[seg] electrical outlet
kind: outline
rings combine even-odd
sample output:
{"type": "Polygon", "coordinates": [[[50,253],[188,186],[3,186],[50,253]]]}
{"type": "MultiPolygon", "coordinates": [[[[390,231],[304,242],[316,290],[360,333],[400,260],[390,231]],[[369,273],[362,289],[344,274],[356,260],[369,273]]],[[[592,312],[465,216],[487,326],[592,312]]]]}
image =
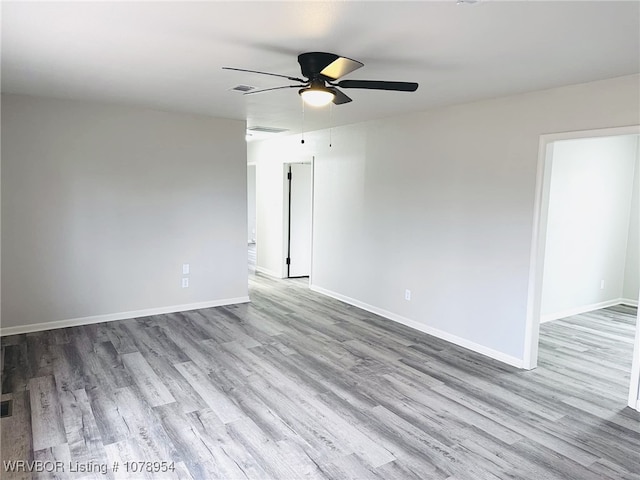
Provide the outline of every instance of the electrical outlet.
{"type": "Polygon", "coordinates": [[[600,287],[600,288],[602,291],[605,287],[605,280],[603,280],[605,279],[601,280],[600,287]]]}
{"type": "Polygon", "coordinates": [[[188,288],[189,286],[189,278],[185,277],[183,278],[182,279],[182,288],[188,288]]]}
{"type": "Polygon", "coordinates": [[[186,263],[182,265],[182,274],[184,275],[188,275],[190,272],[190,265],[187,263],[186,263]]]}
{"type": "Polygon", "coordinates": [[[411,299],[411,291],[408,289],[406,289],[405,292],[405,300],[410,301],[411,299]]]}

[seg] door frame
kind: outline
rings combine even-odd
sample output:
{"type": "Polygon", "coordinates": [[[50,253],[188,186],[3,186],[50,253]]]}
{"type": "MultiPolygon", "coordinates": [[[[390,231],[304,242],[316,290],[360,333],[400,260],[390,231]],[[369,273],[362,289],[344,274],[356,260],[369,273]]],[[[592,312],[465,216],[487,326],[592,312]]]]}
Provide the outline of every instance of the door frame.
{"type": "MultiPolygon", "coordinates": [[[[255,234],[256,238],[253,239],[257,241],[257,175],[258,167],[256,162],[247,162],[247,173],[249,170],[249,166],[254,168],[255,185],[254,194],[254,203],[253,207],[255,215],[255,230],[256,230],[255,234]]],[[[247,202],[247,213],[248,215],[249,206],[247,202]]],[[[247,240],[249,236],[249,232],[247,232],[247,240]]],[[[247,189],[248,191],[248,184],[247,189]]]]}
{"type": "Polygon", "coordinates": [[[311,156],[311,158],[297,161],[284,162],[283,165],[283,221],[282,252],[283,250],[282,278],[297,278],[295,277],[289,277],[289,265],[286,260],[290,257],[290,207],[291,195],[290,182],[288,175],[291,165],[296,164],[309,164],[311,167],[311,190],[310,195],[311,195],[310,242],[309,285],[311,285],[314,261],[313,263],[314,215],[315,185],[314,181],[315,171],[315,156],[311,156]]]}
{"type": "MultiPolygon", "coordinates": [[[[534,206],[534,218],[531,249],[524,351],[523,360],[523,369],[534,369],[537,365],[542,293],[542,286],[545,255],[551,174],[553,157],[553,145],[556,141],[577,139],[640,134],[640,125],[627,126],[540,135],[539,142],[537,172],[534,206]]],[[[636,324],[636,328],[629,395],[629,406],[640,411],[640,402],[638,398],[638,390],[640,382],[640,314],[636,324]]]]}
{"type": "Polygon", "coordinates": [[[628,399],[628,406],[640,412],[640,310],[636,320],[636,330],[634,344],[632,366],[628,399]]]}

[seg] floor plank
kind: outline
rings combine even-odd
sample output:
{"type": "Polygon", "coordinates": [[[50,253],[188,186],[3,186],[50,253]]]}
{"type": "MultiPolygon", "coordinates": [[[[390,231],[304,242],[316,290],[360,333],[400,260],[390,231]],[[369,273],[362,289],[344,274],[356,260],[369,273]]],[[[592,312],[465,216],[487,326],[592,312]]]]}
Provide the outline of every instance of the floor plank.
{"type": "MultiPolygon", "coordinates": [[[[640,479],[640,413],[625,408],[637,309],[620,305],[541,325],[539,367],[532,371],[521,371],[311,291],[302,279],[283,281],[250,274],[251,303],[70,328],[2,338],[2,398],[14,400],[13,416],[2,419],[2,460],[57,460],[109,466],[107,477],[88,473],[87,478],[352,479],[474,479],[600,479],[640,479]],[[127,472],[121,466],[133,461],[168,462],[175,468],[171,473],[127,472]],[[113,472],[114,461],[122,468],[113,472]]],[[[3,472],[3,478],[53,478],[15,472],[3,472]]]]}
{"type": "Polygon", "coordinates": [[[62,412],[56,388],[55,380],[52,375],[42,377],[38,377],[30,379],[28,386],[30,394],[30,402],[31,418],[33,437],[33,447],[34,451],[55,447],[67,443],[67,439],[63,419],[62,412]]]}
{"type": "Polygon", "coordinates": [[[139,390],[151,406],[157,406],[175,402],[175,399],[167,387],[153,370],[149,364],[144,358],[140,352],[122,354],[122,360],[128,371],[138,386],[139,390]]]}

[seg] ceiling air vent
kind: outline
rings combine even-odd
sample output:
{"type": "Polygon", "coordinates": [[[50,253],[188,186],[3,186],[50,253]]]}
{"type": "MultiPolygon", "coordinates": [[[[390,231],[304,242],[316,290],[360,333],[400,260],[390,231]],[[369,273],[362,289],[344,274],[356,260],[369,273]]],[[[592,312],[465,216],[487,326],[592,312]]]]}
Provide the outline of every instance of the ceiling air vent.
{"type": "Polygon", "coordinates": [[[249,91],[253,90],[257,87],[250,86],[248,85],[244,85],[240,84],[230,89],[233,91],[236,91],[245,93],[249,91]]]}
{"type": "Polygon", "coordinates": [[[288,131],[288,129],[279,128],[273,127],[257,126],[253,126],[255,127],[249,127],[248,130],[253,132],[270,133],[274,134],[288,131]]]}

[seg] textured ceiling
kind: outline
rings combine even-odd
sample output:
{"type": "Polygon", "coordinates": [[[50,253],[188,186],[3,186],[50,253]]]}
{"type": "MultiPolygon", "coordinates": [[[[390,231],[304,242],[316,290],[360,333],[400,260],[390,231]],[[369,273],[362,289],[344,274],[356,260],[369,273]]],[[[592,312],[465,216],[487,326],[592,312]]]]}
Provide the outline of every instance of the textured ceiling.
{"type": "Polygon", "coordinates": [[[628,2],[504,2],[492,1],[459,5],[454,1],[441,2],[51,2],[2,2],[2,92],[94,100],[246,120],[247,124],[301,130],[301,105],[295,89],[246,96],[229,90],[238,83],[267,88],[289,83],[284,79],[221,70],[222,65],[300,76],[296,55],[308,51],[326,51],[357,59],[366,65],[345,78],[420,82],[417,93],[348,90],[354,102],[329,109],[305,111],[306,130],[350,123],[445,105],[637,73],[640,69],[640,2],[628,2]]]}

